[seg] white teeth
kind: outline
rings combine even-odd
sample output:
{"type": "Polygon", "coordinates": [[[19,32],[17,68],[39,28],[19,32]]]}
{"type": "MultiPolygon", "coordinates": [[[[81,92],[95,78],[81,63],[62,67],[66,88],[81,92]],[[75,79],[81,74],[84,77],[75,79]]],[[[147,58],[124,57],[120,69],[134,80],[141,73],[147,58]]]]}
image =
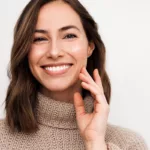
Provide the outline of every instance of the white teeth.
{"type": "Polygon", "coordinates": [[[51,67],[45,67],[46,70],[53,71],[57,71],[64,70],[70,67],[70,65],[62,65],[64,66],[59,66],[53,67],[55,66],[51,67]]]}

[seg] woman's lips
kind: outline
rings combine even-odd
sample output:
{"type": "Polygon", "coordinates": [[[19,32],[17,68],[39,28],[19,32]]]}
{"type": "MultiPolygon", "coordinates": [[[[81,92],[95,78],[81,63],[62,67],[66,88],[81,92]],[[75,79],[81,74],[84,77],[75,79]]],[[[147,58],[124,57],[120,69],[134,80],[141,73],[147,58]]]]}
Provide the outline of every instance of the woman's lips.
{"type": "Polygon", "coordinates": [[[51,66],[43,67],[44,71],[49,75],[54,76],[58,75],[62,75],[68,72],[68,70],[73,66],[71,65],[66,64],[66,65],[55,66],[51,66]]]}

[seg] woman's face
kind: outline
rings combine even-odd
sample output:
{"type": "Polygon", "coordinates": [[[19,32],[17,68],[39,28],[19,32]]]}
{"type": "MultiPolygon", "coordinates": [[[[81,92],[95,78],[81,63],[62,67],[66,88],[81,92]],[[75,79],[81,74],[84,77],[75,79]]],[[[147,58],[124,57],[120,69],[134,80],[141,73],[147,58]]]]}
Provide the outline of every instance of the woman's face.
{"type": "Polygon", "coordinates": [[[52,2],[45,5],[41,8],[39,13],[38,20],[36,25],[36,29],[34,35],[34,40],[32,44],[31,49],[28,55],[29,66],[31,71],[33,75],[42,86],[43,90],[56,91],[62,91],[70,88],[74,86],[79,80],[79,75],[81,68],[87,64],[87,59],[91,54],[94,48],[94,44],[89,44],[86,35],[79,17],[77,13],[68,5],[62,2],[58,1],[56,2],[52,2]]]}

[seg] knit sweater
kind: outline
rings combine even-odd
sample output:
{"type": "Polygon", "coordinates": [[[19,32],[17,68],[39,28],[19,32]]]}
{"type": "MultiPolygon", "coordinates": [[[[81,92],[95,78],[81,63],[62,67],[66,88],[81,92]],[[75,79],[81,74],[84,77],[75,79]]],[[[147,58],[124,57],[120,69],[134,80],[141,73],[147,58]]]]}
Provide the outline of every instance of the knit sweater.
{"type": "MultiPolygon", "coordinates": [[[[38,100],[39,102],[37,106],[37,112],[39,129],[36,133],[28,134],[16,132],[12,133],[6,123],[5,119],[0,120],[0,150],[85,150],[85,146],[83,141],[79,133],[79,132],[76,120],[76,114],[75,109],[73,103],[60,102],[45,96],[38,92],[38,100]]],[[[106,133],[105,139],[108,149],[113,150],[148,150],[147,145],[146,147],[145,141],[141,136],[132,130],[108,123],[106,133]]],[[[93,108],[93,99],[91,96],[87,96],[84,98],[85,110],[89,113],[91,113],[93,108]]]]}

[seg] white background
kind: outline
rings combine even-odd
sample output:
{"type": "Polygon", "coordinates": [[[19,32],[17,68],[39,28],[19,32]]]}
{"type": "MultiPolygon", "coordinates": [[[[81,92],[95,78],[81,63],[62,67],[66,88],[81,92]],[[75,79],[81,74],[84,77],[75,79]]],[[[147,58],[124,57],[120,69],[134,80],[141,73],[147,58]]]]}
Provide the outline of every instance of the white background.
{"type": "MultiPolygon", "coordinates": [[[[80,0],[89,11],[99,25],[99,32],[105,44],[106,48],[107,55],[106,60],[106,68],[110,78],[112,86],[112,90],[111,107],[109,118],[109,122],[120,126],[129,128],[141,134],[145,139],[150,148],[150,145],[150,77],[150,11],[150,0],[115,0],[111,1],[105,0],[80,0]]],[[[7,67],[9,62],[13,36],[13,28],[15,24],[17,19],[25,5],[29,0],[7,0],[3,1],[0,1],[0,33],[1,37],[0,44],[0,101],[0,118],[5,118],[4,104],[2,105],[6,95],[6,92],[9,81],[7,77],[7,67]]]]}

